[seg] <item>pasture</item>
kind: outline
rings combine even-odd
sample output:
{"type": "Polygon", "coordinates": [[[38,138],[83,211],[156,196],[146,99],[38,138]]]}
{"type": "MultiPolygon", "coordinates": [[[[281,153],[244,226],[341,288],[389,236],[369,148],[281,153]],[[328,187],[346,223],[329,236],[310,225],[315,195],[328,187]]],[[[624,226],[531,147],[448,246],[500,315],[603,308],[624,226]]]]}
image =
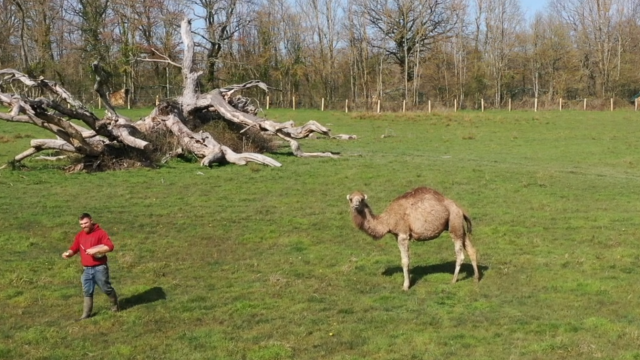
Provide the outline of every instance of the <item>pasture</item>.
{"type": "MultiPolygon", "coordinates": [[[[632,112],[464,112],[441,114],[347,114],[336,112],[269,110],[266,115],[273,120],[317,120],[336,133],[357,134],[359,140],[343,141],[320,138],[300,141],[304,151],[339,151],[340,159],[298,159],[284,146],[273,157],[284,165],[281,169],[256,165],[203,167],[176,159],[159,168],[88,174],[66,174],[54,163],[28,159],[26,170],[0,169],[0,359],[235,359],[258,360],[297,359],[640,359],[640,246],[640,114],[632,112]],[[399,249],[390,235],[376,242],[352,226],[346,196],[353,190],[364,191],[375,213],[381,213],[394,198],[419,185],[434,187],[466,209],[473,220],[473,237],[483,278],[475,285],[467,258],[457,284],[450,284],[456,258],[448,233],[433,241],[411,244],[412,289],[403,293],[399,249]],[[75,323],[82,310],[79,258],[60,259],[78,230],[77,216],[86,210],[109,233],[117,248],[109,257],[113,284],[119,293],[123,312],[110,314],[107,297],[97,292],[93,319],[75,323]]],[[[34,126],[0,122],[0,164],[27,148],[30,137],[51,137],[34,126]]]]}

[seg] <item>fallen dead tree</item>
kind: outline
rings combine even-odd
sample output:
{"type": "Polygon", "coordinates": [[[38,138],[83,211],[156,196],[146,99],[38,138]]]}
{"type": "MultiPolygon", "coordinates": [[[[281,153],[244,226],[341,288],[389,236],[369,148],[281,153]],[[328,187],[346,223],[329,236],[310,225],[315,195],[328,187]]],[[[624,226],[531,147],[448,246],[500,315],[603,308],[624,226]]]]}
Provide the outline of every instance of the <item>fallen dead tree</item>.
{"type": "Polygon", "coordinates": [[[306,138],[317,133],[331,138],[331,130],[312,120],[301,126],[296,126],[292,121],[281,123],[258,117],[258,110],[248,99],[236,94],[240,91],[255,87],[270,91],[270,87],[258,80],[202,93],[197,92],[197,82],[201,73],[193,69],[194,44],[189,19],[184,19],[181,24],[181,35],[184,42],[184,49],[182,66],[167,59],[168,63],[181,67],[184,91],[180,97],[160,102],[145,118],[135,122],[119,114],[111,103],[107,86],[109,75],[97,61],[91,65],[96,78],[94,89],[106,108],[105,117],[99,118],[66,90],[55,82],[43,79],[33,79],[14,69],[0,70],[0,85],[17,82],[29,88],[37,88],[47,96],[34,99],[15,93],[0,93],[0,102],[10,108],[9,113],[0,113],[0,120],[32,124],[47,130],[56,135],[56,139],[33,139],[30,148],[14,157],[13,162],[17,163],[43,150],[53,150],[80,155],[82,162],[72,167],[72,171],[125,167],[132,162],[147,166],[156,164],[159,148],[166,153],[162,154],[162,160],[183,154],[192,154],[198,158],[202,166],[230,163],[241,165],[251,162],[277,167],[282,166],[279,162],[261,153],[236,151],[218,141],[208,132],[197,129],[203,124],[216,119],[226,122],[242,136],[249,134],[265,139],[280,138],[288,142],[294,155],[298,157],[338,157],[332,152],[310,153],[303,152],[297,140],[306,138]],[[70,120],[78,120],[86,126],[80,126],[70,120]],[[117,164],[111,167],[100,165],[106,163],[117,164]]]}

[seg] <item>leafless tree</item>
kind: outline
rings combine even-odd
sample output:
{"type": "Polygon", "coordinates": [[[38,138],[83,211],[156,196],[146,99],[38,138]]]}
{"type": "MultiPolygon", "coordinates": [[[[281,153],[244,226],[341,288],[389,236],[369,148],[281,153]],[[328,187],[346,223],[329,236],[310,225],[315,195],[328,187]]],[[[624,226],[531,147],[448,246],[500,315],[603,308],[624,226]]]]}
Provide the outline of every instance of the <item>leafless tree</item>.
{"type": "Polygon", "coordinates": [[[311,54],[316,54],[316,56],[310,55],[308,60],[311,62],[315,72],[319,73],[319,81],[322,85],[323,97],[331,101],[334,97],[334,93],[337,84],[335,71],[336,67],[336,51],[340,40],[339,23],[342,22],[341,17],[340,5],[340,0],[297,0],[298,6],[311,10],[303,12],[304,16],[304,20],[313,35],[307,45],[312,50],[311,54]]]}
{"type": "Polygon", "coordinates": [[[110,9],[110,0],[70,0],[67,8],[72,18],[70,19],[73,25],[79,31],[82,42],[77,47],[84,55],[85,59],[97,59],[103,62],[108,62],[110,45],[106,40],[104,36],[106,29],[107,14],[110,9]]]}
{"type": "Polygon", "coordinates": [[[517,0],[475,0],[477,12],[480,16],[482,26],[480,30],[483,43],[483,48],[494,86],[494,92],[495,106],[500,107],[502,101],[503,87],[503,77],[506,70],[507,64],[516,46],[515,41],[520,26],[523,22],[523,18],[520,10],[519,4],[517,0]]]}
{"type": "Polygon", "coordinates": [[[570,63],[576,60],[575,52],[571,43],[569,28],[561,20],[558,16],[552,13],[543,14],[539,13],[535,17],[531,25],[532,52],[530,55],[533,72],[534,88],[537,97],[539,86],[539,82],[544,81],[549,102],[553,99],[555,94],[563,95],[561,94],[567,90],[567,83],[564,79],[573,74],[574,67],[570,63]]]}
{"type": "Polygon", "coordinates": [[[195,17],[201,20],[204,24],[204,29],[195,31],[202,42],[200,45],[206,49],[206,70],[204,80],[205,83],[210,89],[219,85],[219,80],[216,74],[216,70],[221,66],[220,61],[224,49],[230,50],[230,44],[234,36],[243,28],[249,25],[252,21],[255,10],[255,3],[251,0],[247,1],[231,0],[190,0],[189,2],[194,8],[195,17]]]}
{"type": "Polygon", "coordinates": [[[135,2],[124,0],[112,0],[112,7],[114,15],[117,51],[114,52],[114,59],[118,62],[117,69],[122,78],[121,86],[130,89],[130,93],[133,98],[137,97],[136,89],[138,85],[159,86],[163,84],[165,88],[162,95],[169,96],[171,66],[165,59],[179,59],[179,33],[175,24],[179,22],[184,10],[178,2],[171,0],[146,0],[135,2]]]}
{"type": "MultiPolygon", "coordinates": [[[[327,99],[335,108],[347,98],[368,106],[377,99],[399,103],[402,97],[417,104],[418,96],[437,94],[451,106],[455,97],[461,105],[471,97],[490,96],[499,107],[507,94],[531,94],[552,97],[630,97],[640,92],[640,75],[635,64],[640,55],[640,3],[636,0],[553,0],[537,17],[523,18],[515,0],[206,0],[0,0],[0,18],[4,32],[0,39],[0,66],[13,68],[26,74],[55,79],[84,101],[99,101],[92,92],[94,77],[88,64],[96,58],[111,75],[110,91],[130,87],[132,96],[147,105],[154,104],[157,96],[170,97],[182,93],[181,71],[182,51],[178,24],[184,13],[197,14],[194,24],[194,67],[204,72],[198,88],[204,90],[258,78],[283,91],[270,93],[271,105],[290,106],[294,95],[299,106],[319,106],[320,97],[327,99]]],[[[266,101],[266,94],[255,92],[256,100],[266,101]]]]}
{"type": "Polygon", "coordinates": [[[8,65],[11,66],[17,63],[18,60],[16,55],[19,53],[19,37],[20,31],[19,22],[19,18],[15,4],[12,0],[0,0],[0,21],[3,25],[3,36],[0,36],[0,68],[8,65]]]}
{"type": "MultiPolygon", "coordinates": [[[[372,83],[377,62],[374,58],[372,49],[367,45],[371,43],[365,19],[357,14],[357,9],[354,8],[353,2],[348,2],[346,10],[346,21],[343,32],[346,33],[346,41],[349,51],[349,67],[350,75],[349,86],[350,90],[349,94],[352,99],[357,102],[361,98],[367,99],[367,105],[373,96],[372,92],[374,87],[372,83]]],[[[382,95],[378,91],[377,96],[382,95]]]]}
{"type": "Polygon", "coordinates": [[[583,67],[591,80],[592,92],[604,97],[613,92],[612,75],[618,65],[625,41],[622,37],[620,25],[638,8],[637,1],[623,0],[551,0],[552,10],[558,13],[571,27],[574,38],[574,42],[583,55],[583,67]]]}
{"type": "Polygon", "coordinates": [[[372,31],[371,41],[369,45],[384,50],[402,70],[405,93],[405,100],[409,97],[409,82],[413,80],[412,59],[417,51],[427,49],[438,40],[448,36],[460,19],[460,14],[457,2],[441,0],[354,0],[360,16],[364,17],[372,31]]]}

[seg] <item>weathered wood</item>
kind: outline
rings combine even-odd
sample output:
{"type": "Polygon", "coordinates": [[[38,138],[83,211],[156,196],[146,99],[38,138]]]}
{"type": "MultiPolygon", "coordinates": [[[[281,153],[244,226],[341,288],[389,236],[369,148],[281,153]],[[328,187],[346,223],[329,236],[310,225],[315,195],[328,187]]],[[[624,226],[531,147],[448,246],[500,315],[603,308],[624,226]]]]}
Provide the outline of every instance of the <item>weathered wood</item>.
{"type": "Polygon", "coordinates": [[[341,134],[337,134],[339,135],[335,135],[331,136],[332,139],[347,140],[353,140],[357,139],[357,136],[355,135],[341,134]]]}
{"type": "Polygon", "coordinates": [[[198,79],[202,73],[201,71],[196,72],[192,72],[194,51],[195,46],[191,32],[191,20],[185,17],[181,23],[181,35],[183,42],[184,51],[183,52],[182,72],[183,82],[183,92],[182,96],[179,100],[183,106],[185,113],[190,113],[195,106],[198,96],[196,88],[197,87],[198,79]]]}
{"type": "Polygon", "coordinates": [[[222,163],[227,162],[239,165],[243,165],[249,162],[254,162],[270,166],[281,167],[280,163],[264,155],[253,153],[247,153],[237,154],[227,147],[221,146],[209,133],[205,132],[194,133],[188,128],[176,113],[172,113],[165,115],[161,115],[156,111],[153,119],[147,119],[153,121],[161,121],[167,129],[173,133],[182,147],[202,159],[201,166],[210,166],[216,163],[222,163]]]}
{"type": "MultiPolygon", "coordinates": [[[[193,59],[195,47],[191,30],[191,21],[185,17],[181,24],[181,34],[184,46],[183,62],[181,66],[166,57],[166,63],[181,67],[183,79],[183,94],[176,99],[158,103],[150,115],[135,123],[117,112],[110,100],[107,85],[111,75],[97,62],[92,63],[92,69],[96,76],[94,90],[106,108],[105,118],[99,118],[56,82],[32,78],[14,69],[0,70],[0,82],[19,82],[30,88],[36,88],[41,97],[33,99],[23,95],[0,93],[0,102],[10,107],[9,113],[0,113],[0,120],[30,124],[43,128],[56,135],[57,139],[41,139],[33,140],[30,148],[14,158],[18,162],[42,150],[51,149],[84,155],[95,168],[102,155],[121,154],[117,156],[129,156],[121,148],[142,149],[138,154],[149,154],[159,145],[153,135],[157,132],[169,132],[178,144],[163,157],[163,162],[169,157],[188,152],[198,157],[202,166],[228,163],[242,165],[251,162],[277,167],[282,165],[266,155],[255,153],[237,153],[227,146],[216,141],[212,135],[204,131],[194,132],[195,126],[201,124],[199,119],[210,119],[214,114],[240,127],[240,134],[252,129],[252,134],[261,134],[267,137],[276,136],[288,141],[294,155],[300,157],[325,157],[338,158],[336,154],[329,152],[304,153],[297,140],[307,138],[317,133],[331,138],[330,130],[312,119],[302,126],[295,126],[293,121],[280,123],[256,116],[261,110],[257,103],[238,94],[242,90],[257,87],[265,91],[277,90],[258,80],[253,80],[243,84],[233,85],[206,93],[199,93],[197,85],[202,72],[194,70],[193,59]],[[78,125],[70,120],[80,120],[85,126],[78,125]]],[[[356,136],[341,134],[334,138],[350,139],[356,136]]],[[[83,164],[79,164],[74,170],[86,168],[83,164]]]]}
{"type": "Polygon", "coordinates": [[[62,140],[48,139],[35,139],[30,142],[31,147],[27,150],[20,154],[14,157],[14,162],[19,162],[41,151],[46,150],[56,150],[68,152],[76,152],[76,150],[73,146],[66,142],[62,140]]]}
{"type": "Polygon", "coordinates": [[[338,156],[329,152],[324,152],[306,153],[301,151],[299,144],[296,140],[278,134],[279,136],[289,142],[293,152],[295,156],[300,157],[325,157],[338,158],[338,156]]]}
{"type": "Polygon", "coordinates": [[[62,156],[39,156],[34,159],[40,160],[53,161],[61,160],[67,158],[67,156],[66,156],[60,155],[62,156]]]}
{"type": "Polygon", "coordinates": [[[330,129],[323,126],[314,120],[309,120],[305,125],[298,127],[290,127],[282,128],[280,131],[295,139],[301,139],[306,138],[310,135],[314,133],[318,133],[326,136],[331,137],[330,129]]]}
{"type": "Polygon", "coordinates": [[[42,79],[35,80],[30,78],[26,75],[16,70],[8,68],[0,70],[0,77],[3,77],[3,82],[10,82],[14,80],[17,80],[30,87],[38,87],[55,94],[68,102],[71,106],[79,108],[79,107],[83,107],[82,103],[76,99],[65,89],[55,82],[42,79]]]}
{"type": "Polygon", "coordinates": [[[249,162],[253,162],[274,167],[279,167],[282,165],[275,160],[263,155],[254,153],[244,153],[238,154],[234,152],[229,148],[225,146],[221,146],[221,149],[223,152],[227,161],[239,165],[243,165],[249,162]]]}
{"type": "Polygon", "coordinates": [[[94,85],[94,90],[99,96],[102,102],[105,106],[108,116],[113,118],[117,118],[118,114],[111,104],[108,95],[106,88],[106,84],[110,77],[97,60],[91,64],[92,70],[96,77],[96,81],[94,85]]]}
{"type": "MultiPolygon", "coordinates": [[[[73,125],[68,121],[47,112],[46,109],[46,101],[40,100],[23,100],[21,96],[16,95],[10,96],[6,94],[0,94],[0,102],[4,103],[12,107],[10,114],[0,114],[0,119],[6,121],[30,123],[52,132],[72,146],[79,153],[90,155],[98,155],[103,150],[100,146],[95,147],[85,140],[82,132],[78,131],[77,126],[73,125]],[[17,112],[24,114],[22,115],[13,115],[17,112]]],[[[16,79],[24,80],[26,76],[15,76],[16,79]]],[[[32,83],[28,80],[27,83],[32,83]]]]}
{"type": "Polygon", "coordinates": [[[254,80],[246,83],[209,92],[208,99],[211,103],[224,118],[235,123],[249,127],[256,126],[262,131],[276,135],[289,142],[294,155],[298,157],[328,157],[337,158],[338,156],[329,152],[319,153],[306,153],[302,151],[298,142],[293,139],[305,138],[314,133],[318,133],[331,137],[330,130],[317,122],[312,120],[300,127],[294,127],[293,121],[282,123],[278,123],[268,120],[259,118],[253,115],[241,112],[229,105],[225,98],[235,91],[252,87],[257,86],[263,89],[268,89],[269,87],[261,81],[254,80]]]}

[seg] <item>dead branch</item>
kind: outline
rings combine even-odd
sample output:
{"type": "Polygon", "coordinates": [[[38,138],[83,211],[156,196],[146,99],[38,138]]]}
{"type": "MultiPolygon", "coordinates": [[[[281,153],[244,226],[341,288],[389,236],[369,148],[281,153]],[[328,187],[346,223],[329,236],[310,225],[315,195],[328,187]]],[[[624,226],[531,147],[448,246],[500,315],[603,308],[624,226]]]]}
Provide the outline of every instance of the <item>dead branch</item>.
{"type": "MultiPolygon", "coordinates": [[[[82,155],[87,161],[69,168],[73,171],[93,169],[104,165],[103,158],[124,157],[119,163],[120,168],[129,166],[125,158],[129,156],[142,156],[141,162],[148,164],[150,155],[158,148],[164,148],[162,162],[169,156],[190,153],[199,158],[202,166],[230,163],[240,165],[253,162],[269,166],[281,167],[279,162],[265,155],[257,153],[238,153],[225,144],[221,144],[208,132],[196,130],[201,119],[213,119],[221,117],[244,137],[247,131],[253,136],[261,136],[265,139],[276,136],[288,141],[294,155],[298,157],[339,157],[331,152],[304,153],[297,140],[308,138],[317,133],[331,138],[330,130],[312,119],[302,126],[295,126],[293,120],[281,123],[258,117],[259,107],[252,105],[249,98],[239,95],[241,91],[256,87],[266,91],[277,90],[258,80],[214,90],[208,93],[199,93],[197,86],[201,71],[195,71],[193,66],[194,46],[191,29],[191,21],[185,17],[181,24],[181,34],[184,44],[183,65],[175,64],[167,57],[154,51],[167,62],[181,68],[183,80],[183,93],[177,99],[164,101],[153,110],[150,115],[135,123],[118,113],[109,100],[107,85],[110,75],[98,61],[91,64],[96,78],[94,89],[106,108],[106,116],[100,119],[58,83],[40,78],[33,79],[14,69],[0,70],[0,84],[7,83],[13,88],[13,83],[21,83],[31,89],[36,89],[40,97],[33,99],[17,93],[0,93],[0,103],[9,106],[9,113],[0,113],[0,120],[11,122],[31,124],[47,130],[55,135],[56,139],[32,139],[30,148],[15,157],[14,161],[19,162],[43,150],[54,150],[82,155]],[[173,140],[170,146],[164,146],[154,137],[155,133],[170,134],[173,140]],[[80,120],[86,127],[76,124],[71,120],[80,120]],[[121,149],[137,150],[128,152],[121,149]]],[[[339,134],[336,138],[355,138],[355,136],[339,134]]]]}

